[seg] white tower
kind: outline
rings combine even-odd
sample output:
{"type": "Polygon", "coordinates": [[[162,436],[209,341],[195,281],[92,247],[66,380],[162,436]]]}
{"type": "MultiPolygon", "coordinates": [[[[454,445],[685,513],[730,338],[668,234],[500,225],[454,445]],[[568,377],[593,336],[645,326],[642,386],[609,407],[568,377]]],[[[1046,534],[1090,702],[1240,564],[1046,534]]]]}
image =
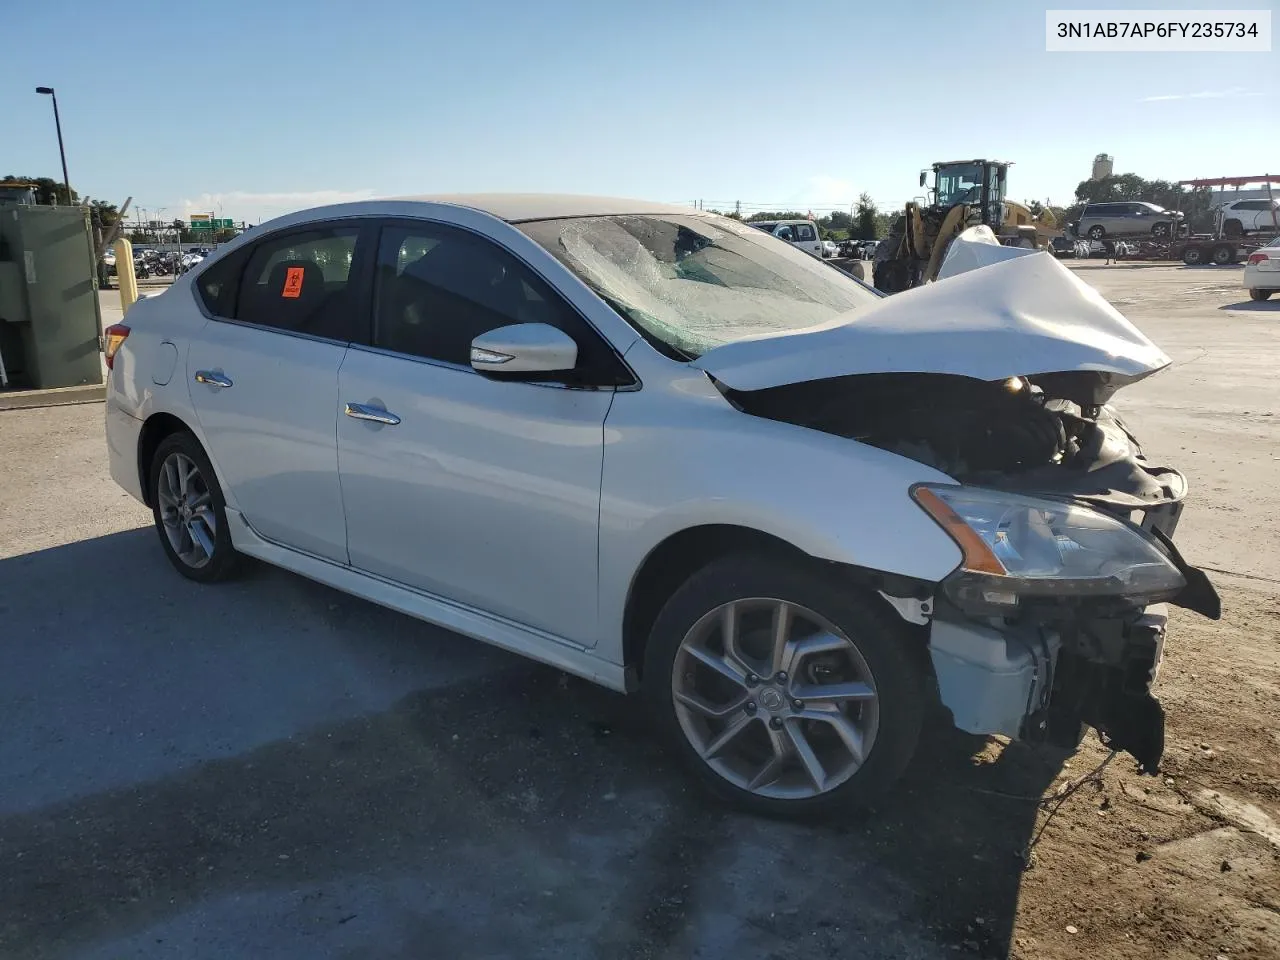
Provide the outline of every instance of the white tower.
{"type": "Polygon", "coordinates": [[[1096,155],[1093,161],[1091,179],[1097,181],[1112,176],[1113,172],[1113,157],[1103,153],[1096,155]]]}

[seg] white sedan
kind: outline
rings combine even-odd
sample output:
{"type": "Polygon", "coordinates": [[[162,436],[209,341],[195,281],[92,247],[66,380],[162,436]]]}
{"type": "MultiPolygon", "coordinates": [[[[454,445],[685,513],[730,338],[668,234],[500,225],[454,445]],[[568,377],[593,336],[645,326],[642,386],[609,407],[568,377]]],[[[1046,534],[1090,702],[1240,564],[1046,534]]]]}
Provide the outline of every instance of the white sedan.
{"type": "Polygon", "coordinates": [[[1170,540],[1187,486],[1178,472],[1150,464],[1106,403],[1112,392],[1169,364],[1161,351],[1053,258],[1038,253],[975,269],[890,299],[764,232],[708,213],[635,201],[519,195],[369,201],[290,214],[230,243],[106,331],[108,447],[114,480],[152,508],[160,545],[179,574],[206,583],[228,577],[244,554],[643,698],[637,703],[698,779],[720,795],[761,813],[809,815],[868,798],[890,785],[911,760],[929,704],[940,702],[963,730],[1074,745],[1088,723],[1153,771],[1161,758],[1164,716],[1150,692],[1164,638],[1164,600],[1217,617],[1217,597],[1204,575],[1184,563],[1170,540]]]}
{"type": "Polygon", "coordinates": [[[1248,257],[1243,276],[1243,284],[1252,299],[1259,301],[1267,300],[1272,294],[1280,290],[1280,237],[1276,237],[1266,246],[1253,253],[1248,257]]]}

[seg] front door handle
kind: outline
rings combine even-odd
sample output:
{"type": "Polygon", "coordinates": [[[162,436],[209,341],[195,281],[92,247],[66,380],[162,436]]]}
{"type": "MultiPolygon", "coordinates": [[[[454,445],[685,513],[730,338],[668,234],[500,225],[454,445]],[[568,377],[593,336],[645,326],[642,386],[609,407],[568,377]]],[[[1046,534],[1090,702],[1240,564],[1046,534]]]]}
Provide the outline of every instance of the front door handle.
{"type": "Polygon", "coordinates": [[[398,425],[401,421],[398,416],[386,410],[364,404],[347,402],[345,406],[345,415],[354,419],[387,425],[398,425]]]}
{"type": "Polygon", "coordinates": [[[205,370],[200,370],[195,373],[194,378],[196,382],[220,388],[228,388],[233,386],[233,381],[224,375],[218,372],[205,370]]]}

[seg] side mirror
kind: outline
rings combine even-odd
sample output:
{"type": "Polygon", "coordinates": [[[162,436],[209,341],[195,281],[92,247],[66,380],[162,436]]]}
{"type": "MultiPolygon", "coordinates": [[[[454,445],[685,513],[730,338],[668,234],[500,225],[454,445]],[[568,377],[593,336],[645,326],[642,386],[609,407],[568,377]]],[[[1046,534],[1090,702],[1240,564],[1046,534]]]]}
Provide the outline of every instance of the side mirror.
{"type": "Polygon", "coordinates": [[[576,368],[578,351],[576,342],[560,329],[544,323],[524,323],[500,327],[474,338],[471,344],[470,361],[473,369],[481,373],[506,375],[566,372],[576,368]]]}
{"type": "Polygon", "coordinates": [[[926,184],[927,178],[927,170],[921,170],[919,177],[919,186],[923,188],[926,184]]]}

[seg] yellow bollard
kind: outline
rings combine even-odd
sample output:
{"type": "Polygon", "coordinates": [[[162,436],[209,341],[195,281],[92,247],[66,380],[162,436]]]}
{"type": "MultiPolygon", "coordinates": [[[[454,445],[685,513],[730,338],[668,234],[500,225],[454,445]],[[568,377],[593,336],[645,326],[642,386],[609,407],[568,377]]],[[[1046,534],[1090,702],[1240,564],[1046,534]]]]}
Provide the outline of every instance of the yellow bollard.
{"type": "Polygon", "coordinates": [[[137,285],[132,248],[132,244],[128,239],[120,238],[115,241],[114,248],[116,259],[116,269],[121,300],[122,311],[127,313],[128,309],[138,299],[137,285]]]}

